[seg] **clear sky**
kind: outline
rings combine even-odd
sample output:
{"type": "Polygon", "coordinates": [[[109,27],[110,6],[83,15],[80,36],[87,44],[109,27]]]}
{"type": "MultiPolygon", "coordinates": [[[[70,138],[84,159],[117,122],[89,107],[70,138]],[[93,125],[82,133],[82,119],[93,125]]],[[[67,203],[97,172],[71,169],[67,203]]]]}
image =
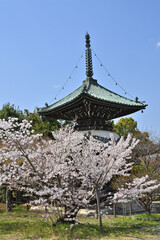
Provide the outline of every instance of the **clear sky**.
{"type": "MultiPolygon", "coordinates": [[[[140,112],[130,115],[138,122],[139,129],[143,131],[148,130],[160,135],[160,22],[160,0],[0,0],[0,109],[4,103],[9,102],[22,110],[27,109],[32,112],[36,106],[41,107],[47,102],[50,104],[55,102],[54,98],[69,77],[74,67],[75,70],[63,89],[56,98],[60,99],[80,86],[85,77],[85,57],[80,57],[84,49],[85,45],[85,33],[88,31],[91,37],[91,41],[92,47],[105,67],[122,87],[129,93],[140,100],[145,101],[148,105],[143,114],[140,112]],[[79,58],[78,68],[75,68],[79,58]]],[[[100,65],[93,53],[93,65],[94,77],[100,84],[109,89],[122,95],[130,98],[130,95],[125,95],[123,90],[119,88],[100,65]]]]}

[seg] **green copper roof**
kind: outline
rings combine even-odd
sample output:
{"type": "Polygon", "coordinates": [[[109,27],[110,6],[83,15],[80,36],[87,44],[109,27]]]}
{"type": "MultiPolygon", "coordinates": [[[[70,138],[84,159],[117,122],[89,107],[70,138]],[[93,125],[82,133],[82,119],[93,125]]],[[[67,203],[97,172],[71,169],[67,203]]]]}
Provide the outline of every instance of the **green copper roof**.
{"type": "Polygon", "coordinates": [[[82,95],[94,98],[95,100],[99,100],[104,102],[124,105],[132,107],[138,107],[142,108],[146,106],[144,103],[137,101],[132,100],[115,93],[103,87],[97,83],[97,81],[91,78],[87,78],[79,88],[78,88],[70,94],[65,97],[62,99],[51,105],[50,106],[39,109],[39,113],[41,113],[51,111],[62,106],[67,105],[82,95]]]}

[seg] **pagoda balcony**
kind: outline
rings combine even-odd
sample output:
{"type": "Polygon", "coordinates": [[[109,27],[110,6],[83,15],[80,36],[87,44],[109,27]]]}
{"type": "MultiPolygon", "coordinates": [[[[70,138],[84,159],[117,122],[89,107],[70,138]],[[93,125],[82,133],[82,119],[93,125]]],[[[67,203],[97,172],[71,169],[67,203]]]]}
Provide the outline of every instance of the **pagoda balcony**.
{"type": "Polygon", "coordinates": [[[108,121],[106,121],[103,119],[93,119],[90,118],[86,119],[77,119],[77,123],[75,127],[75,129],[79,131],[90,130],[101,130],[108,131],[112,132],[113,131],[112,122],[108,121]]]}

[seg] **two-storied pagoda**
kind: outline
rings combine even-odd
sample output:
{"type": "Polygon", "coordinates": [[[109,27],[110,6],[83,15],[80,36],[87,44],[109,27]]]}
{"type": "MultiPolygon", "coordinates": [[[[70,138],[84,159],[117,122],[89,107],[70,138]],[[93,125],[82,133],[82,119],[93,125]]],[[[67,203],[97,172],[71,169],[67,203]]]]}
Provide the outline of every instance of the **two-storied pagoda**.
{"type": "Polygon", "coordinates": [[[147,106],[143,103],[138,101],[134,101],[125,97],[119,95],[105,88],[97,83],[97,80],[93,79],[92,55],[90,43],[90,37],[88,33],[85,35],[86,41],[86,48],[85,52],[86,58],[86,80],[84,80],[81,86],[70,94],[53,104],[49,106],[44,107],[39,110],[40,115],[57,119],[61,119],[66,120],[75,121],[77,125],[77,130],[81,131],[85,133],[89,131],[94,135],[102,137],[108,138],[110,133],[112,129],[110,124],[108,124],[108,120],[110,120],[130,114],[143,109],[147,106]]]}

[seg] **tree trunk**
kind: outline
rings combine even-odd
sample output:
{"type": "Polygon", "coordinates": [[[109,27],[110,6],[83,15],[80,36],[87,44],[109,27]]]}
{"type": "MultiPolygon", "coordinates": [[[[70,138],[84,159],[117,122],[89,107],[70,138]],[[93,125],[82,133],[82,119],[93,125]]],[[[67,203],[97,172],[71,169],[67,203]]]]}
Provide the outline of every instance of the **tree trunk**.
{"type": "Polygon", "coordinates": [[[96,195],[97,201],[98,215],[100,227],[100,232],[102,235],[103,231],[102,220],[101,214],[100,203],[100,196],[98,186],[96,186],[96,195]]]}
{"type": "Polygon", "coordinates": [[[18,205],[22,204],[21,203],[22,192],[18,191],[16,191],[16,204],[18,205]]]}
{"type": "Polygon", "coordinates": [[[130,202],[129,205],[130,215],[132,215],[132,202],[130,202]]]}
{"type": "Polygon", "coordinates": [[[143,203],[145,210],[146,213],[150,215],[151,213],[151,209],[152,199],[152,195],[150,194],[146,194],[145,199],[144,197],[143,203]]]}
{"type": "Polygon", "coordinates": [[[10,191],[8,187],[6,187],[6,212],[11,212],[12,210],[12,205],[11,207],[12,201],[12,194],[11,189],[10,191]]]}
{"type": "Polygon", "coordinates": [[[29,203],[28,205],[27,203],[27,211],[29,211],[30,207],[29,203]]]}
{"type": "Polygon", "coordinates": [[[150,215],[151,213],[151,206],[148,202],[148,204],[144,204],[144,206],[146,214],[150,215]]]}
{"type": "Polygon", "coordinates": [[[122,202],[123,214],[123,218],[124,216],[124,203],[122,202]]]}
{"type": "Polygon", "coordinates": [[[95,210],[95,218],[98,219],[98,207],[96,203],[95,210]]]}
{"type": "Polygon", "coordinates": [[[31,207],[29,203],[30,201],[30,196],[27,200],[27,211],[29,211],[30,207],[31,207]]]}
{"type": "Polygon", "coordinates": [[[114,203],[113,206],[113,214],[116,219],[116,203],[114,203]]]}
{"type": "Polygon", "coordinates": [[[74,207],[71,208],[67,207],[65,209],[65,213],[63,217],[59,217],[56,222],[56,224],[61,223],[75,223],[76,217],[78,213],[79,209],[80,208],[74,207]]]}

